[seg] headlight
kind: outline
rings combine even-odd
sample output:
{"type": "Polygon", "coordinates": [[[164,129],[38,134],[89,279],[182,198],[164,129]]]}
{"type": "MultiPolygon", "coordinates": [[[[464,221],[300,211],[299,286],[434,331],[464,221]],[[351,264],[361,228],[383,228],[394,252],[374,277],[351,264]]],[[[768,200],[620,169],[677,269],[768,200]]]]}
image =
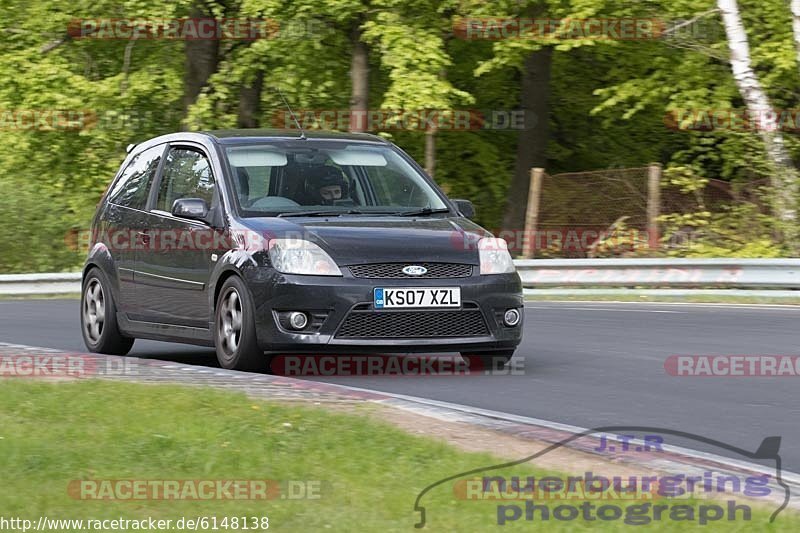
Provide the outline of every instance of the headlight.
{"type": "Polygon", "coordinates": [[[515,267],[511,256],[508,250],[507,242],[503,239],[493,238],[483,238],[479,241],[478,245],[480,264],[480,275],[495,274],[515,273],[515,267]]]}
{"type": "Polygon", "coordinates": [[[269,244],[269,257],[274,268],[281,273],[293,274],[327,276],[342,276],[341,271],[328,254],[313,242],[299,239],[270,239],[269,244]]]}

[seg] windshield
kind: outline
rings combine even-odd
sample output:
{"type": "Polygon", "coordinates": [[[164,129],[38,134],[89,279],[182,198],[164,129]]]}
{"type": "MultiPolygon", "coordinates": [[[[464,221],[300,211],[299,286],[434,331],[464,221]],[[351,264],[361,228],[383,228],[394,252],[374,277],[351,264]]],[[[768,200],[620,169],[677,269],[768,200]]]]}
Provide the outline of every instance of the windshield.
{"type": "Polygon", "coordinates": [[[425,214],[447,210],[447,205],[430,184],[396,151],[386,146],[358,143],[300,140],[254,145],[236,145],[225,148],[240,212],[246,217],[273,216],[297,216],[317,214],[425,214]]]}

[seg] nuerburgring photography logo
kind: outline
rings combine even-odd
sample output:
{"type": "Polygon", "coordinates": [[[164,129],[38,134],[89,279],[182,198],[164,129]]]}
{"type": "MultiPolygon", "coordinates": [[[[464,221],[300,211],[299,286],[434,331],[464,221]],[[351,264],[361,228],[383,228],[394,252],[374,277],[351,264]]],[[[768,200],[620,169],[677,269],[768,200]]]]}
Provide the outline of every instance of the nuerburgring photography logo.
{"type": "Polygon", "coordinates": [[[435,489],[450,486],[456,501],[494,503],[495,525],[502,526],[515,522],[534,522],[553,523],[585,521],[611,522],[624,525],[639,525],[678,521],[705,525],[719,521],[755,521],[764,515],[771,524],[789,504],[790,486],[781,478],[780,436],[765,437],[755,452],[700,435],[664,428],[637,426],[606,426],[582,430],[521,459],[477,468],[452,475],[429,484],[417,496],[413,510],[420,515],[415,528],[424,528],[428,522],[427,495],[435,489]],[[562,476],[549,474],[538,478],[530,473],[509,475],[503,473],[515,467],[526,469],[543,468],[538,460],[557,451],[600,455],[592,459],[593,469],[578,475],[562,476]],[[664,444],[666,439],[692,442],[698,448],[719,450],[725,457],[704,453],[691,457],[687,449],[670,447],[664,444]],[[668,471],[667,464],[680,465],[668,471]]]}

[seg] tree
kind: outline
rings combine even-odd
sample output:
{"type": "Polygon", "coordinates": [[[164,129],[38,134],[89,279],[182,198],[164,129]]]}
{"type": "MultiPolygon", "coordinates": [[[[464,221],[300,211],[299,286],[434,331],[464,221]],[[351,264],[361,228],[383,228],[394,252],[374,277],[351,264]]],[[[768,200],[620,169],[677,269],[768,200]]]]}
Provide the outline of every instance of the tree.
{"type": "Polygon", "coordinates": [[[732,75],[736,61],[715,0],[500,0],[490,3],[468,0],[213,0],[7,0],[0,14],[0,192],[4,206],[35,205],[36,199],[48,198],[49,211],[22,209],[6,229],[18,244],[0,261],[0,269],[59,269],[77,267],[82,257],[65,246],[61,235],[86,228],[97,200],[125,156],[125,145],[185,127],[195,129],[292,125],[276,89],[280,88],[295,110],[340,110],[378,108],[409,113],[471,108],[482,113],[488,124],[455,132],[430,121],[415,129],[370,127],[420,160],[450,196],[474,199],[479,223],[491,229],[522,227],[530,166],[545,166],[550,173],[643,165],[652,161],[690,168],[694,175],[746,184],[772,178],[777,212],[783,212],[789,232],[795,183],[791,159],[800,156],[800,142],[796,136],[734,127],[692,128],[693,115],[709,118],[702,110],[736,111],[754,103],[759,110],[800,108],[799,39],[788,21],[798,18],[785,0],[751,1],[739,15],[752,38],[747,42],[740,31],[738,43],[748,47],[749,70],[744,78],[732,75]],[[455,38],[454,24],[461,17],[507,17],[575,18],[660,18],[669,29],[659,38],[640,41],[603,41],[591,38],[523,38],[494,41],[455,38]],[[67,30],[74,18],[165,19],[191,16],[270,19],[280,24],[280,33],[263,39],[214,41],[77,38],[67,30]],[[83,120],[73,127],[32,125],[18,119],[27,113],[50,112],[76,112],[83,120]],[[492,113],[525,110],[525,130],[492,127],[492,113]],[[766,105],[750,89],[759,88],[766,105]]]}
{"type": "MultiPolygon", "coordinates": [[[[529,34],[501,40],[494,44],[494,57],[478,66],[476,74],[481,75],[498,68],[514,68],[519,74],[519,107],[524,111],[525,125],[518,137],[514,169],[507,195],[506,209],[503,219],[503,230],[519,231],[524,227],[531,167],[546,167],[549,160],[551,111],[550,102],[550,89],[552,65],[557,52],[562,53],[597,44],[599,36],[575,36],[556,33],[547,35],[531,29],[529,34]]],[[[490,5],[476,2],[472,8],[472,15],[515,19],[578,20],[601,16],[608,17],[616,15],[620,12],[611,0],[590,0],[578,1],[538,0],[530,1],[504,0],[490,5]],[[614,9],[618,11],[602,12],[614,9]]]]}
{"type": "MultiPolygon", "coordinates": [[[[382,109],[409,113],[430,111],[433,117],[440,117],[446,122],[446,115],[458,106],[474,102],[474,98],[467,92],[456,87],[447,79],[446,70],[454,63],[446,48],[447,35],[452,31],[454,9],[450,1],[429,2],[423,1],[399,2],[395,0],[383,0],[383,2],[375,2],[375,6],[384,8],[365,24],[364,38],[375,46],[389,82],[384,93],[381,105],[382,109]]],[[[436,168],[435,146],[435,136],[437,132],[437,118],[424,121],[424,152],[426,169],[432,176],[436,168]]]]}
{"type": "MultiPolygon", "coordinates": [[[[184,92],[183,101],[184,110],[188,110],[190,106],[194,104],[201,91],[205,88],[210,78],[217,70],[220,58],[220,41],[215,39],[191,39],[186,41],[185,46],[184,92]]],[[[190,18],[196,19],[209,18],[213,15],[201,0],[195,0],[189,13],[190,18]]]]}
{"type": "Polygon", "coordinates": [[[350,73],[351,87],[349,132],[362,132],[367,130],[367,123],[369,107],[369,52],[368,45],[362,39],[361,21],[359,19],[351,31],[351,43],[352,49],[351,56],[350,73]]]}
{"type": "Polygon", "coordinates": [[[792,24],[793,31],[795,42],[795,47],[796,49],[798,66],[800,66],[800,0],[791,0],[792,24]]]}
{"type": "Polygon", "coordinates": [[[530,185],[530,169],[536,167],[546,167],[549,141],[550,101],[550,86],[553,51],[552,47],[544,47],[529,53],[525,59],[521,74],[520,105],[526,119],[525,127],[520,133],[517,144],[517,154],[512,181],[507,194],[508,199],[502,229],[519,231],[523,229],[527,207],[528,190],[530,185]]]}
{"type": "Polygon", "coordinates": [[[798,189],[797,172],[786,148],[783,136],[779,130],[777,117],[763,88],[751,65],[750,49],[736,0],[718,0],[717,4],[722,16],[729,48],[732,74],[750,115],[755,120],[769,158],[773,166],[771,178],[774,191],[774,207],[776,214],[785,224],[786,237],[792,247],[796,247],[797,230],[795,230],[797,193],[798,189]]]}

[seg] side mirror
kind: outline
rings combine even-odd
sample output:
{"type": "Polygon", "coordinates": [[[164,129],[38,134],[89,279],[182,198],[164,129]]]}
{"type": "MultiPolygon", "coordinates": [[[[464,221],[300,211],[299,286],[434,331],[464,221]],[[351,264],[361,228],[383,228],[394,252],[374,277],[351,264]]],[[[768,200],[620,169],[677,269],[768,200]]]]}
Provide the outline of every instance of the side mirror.
{"type": "Polygon", "coordinates": [[[472,202],[468,200],[464,199],[454,199],[453,202],[456,206],[459,212],[465,217],[470,219],[474,218],[475,214],[475,208],[472,202]]]}
{"type": "Polygon", "coordinates": [[[195,220],[202,220],[208,215],[209,209],[205,200],[198,198],[182,198],[177,200],[173,203],[172,210],[172,216],[195,220]]]}

